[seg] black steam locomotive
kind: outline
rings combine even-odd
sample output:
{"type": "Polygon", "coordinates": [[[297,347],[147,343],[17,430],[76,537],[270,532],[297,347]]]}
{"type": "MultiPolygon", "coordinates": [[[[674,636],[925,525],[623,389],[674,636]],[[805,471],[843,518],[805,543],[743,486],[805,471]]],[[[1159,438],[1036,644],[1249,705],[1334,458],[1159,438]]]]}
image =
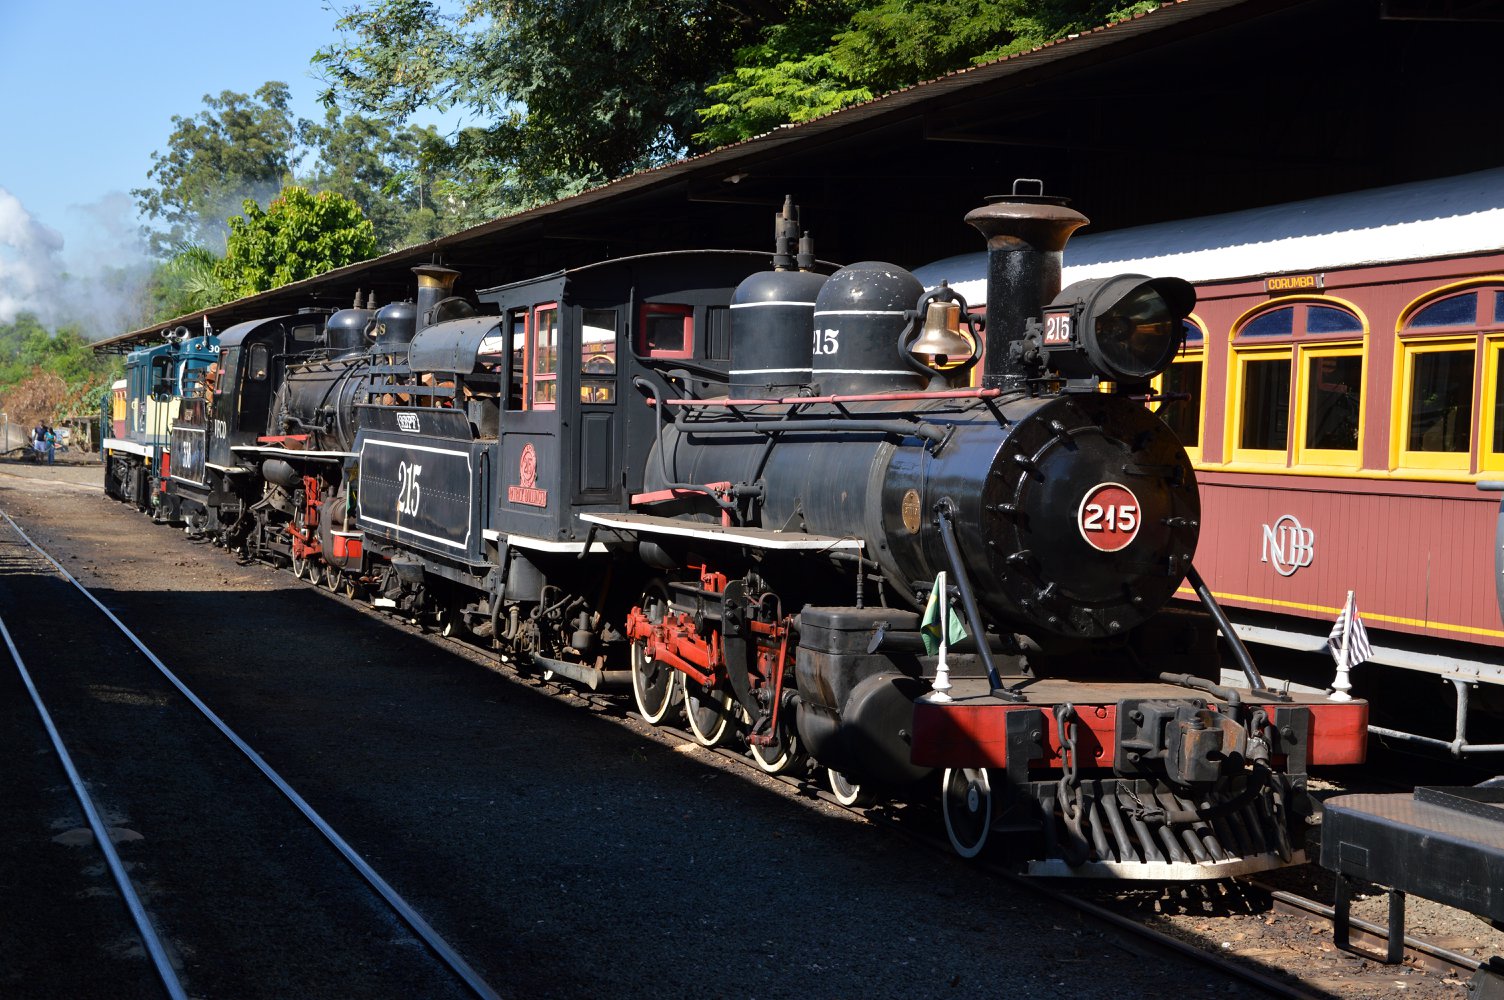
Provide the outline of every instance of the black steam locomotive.
{"type": "Polygon", "coordinates": [[[1195,295],[1184,281],[1129,275],[1059,288],[1062,247],[1084,218],[1053,198],[997,199],[967,216],[989,241],[990,286],[984,319],[945,286],[929,290],[896,265],[865,261],[822,275],[788,205],[777,218],[775,254],[689,251],[617,259],[480,291],[478,308],[451,294],[456,272],[422,266],[416,302],[272,318],[226,330],[212,392],[187,404],[173,429],[170,504],[190,529],[411,618],[479,638],[516,667],[595,687],[629,684],[648,723],[683,718],[701,744],[741,743],[769,773],[819,765],[842,802],[920,793],[938,779],[946,826],[956,850],[970,857],[991,844],[1032,874],[1169,879],[1219,877],[1292,861],[1304,846],[1306,766],[1362,760],[1367,707],[1269,692],[1228,627],[1247,686],[1219,680],[1216,607],[1191,567],[1201,518],[1194,472],[1175,435],[1143,406],[1152,380],[1174,357],[1195,295]],[[1163,606],[1189,576],[1209,611],[1171,614],[1163,606]]]}

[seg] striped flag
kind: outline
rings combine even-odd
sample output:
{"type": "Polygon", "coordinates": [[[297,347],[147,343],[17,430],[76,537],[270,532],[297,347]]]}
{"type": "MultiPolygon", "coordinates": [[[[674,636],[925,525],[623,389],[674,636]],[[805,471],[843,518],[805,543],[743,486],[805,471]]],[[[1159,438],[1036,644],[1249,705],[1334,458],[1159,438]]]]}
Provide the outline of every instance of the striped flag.
{"type": "Polygon", "coordinates": [[[942,643],[947,646],[954,645],[966,637],[968,633],[947,592],[947,574],[942,570],[936,577],[923,613],[921,627],[921,638],[928,655],[934,655],[940,650],[942,643]],[[945,621],[942,626],[942,613],[945,621]]]}
{"type": "Polygon", "coordinates": [[[1354,592],[1350,591],[1345,605],[1339,615],[1329,636],[1328,647],[1330,652],[1340,669],[1349,669],[1371,658],[1372,650],[1364,625],[1356,607],[1354,592]]]}

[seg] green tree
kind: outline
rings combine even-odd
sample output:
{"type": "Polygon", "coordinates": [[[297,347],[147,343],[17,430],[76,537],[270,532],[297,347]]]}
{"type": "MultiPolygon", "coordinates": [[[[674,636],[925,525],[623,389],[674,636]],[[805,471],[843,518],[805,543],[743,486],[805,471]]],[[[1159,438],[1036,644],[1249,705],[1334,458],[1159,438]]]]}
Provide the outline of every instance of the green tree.
{"type": "Polygon", "coordinates": [[[289,186],[263,210],[255,201],[246,200],[243,215],[230,218],[225,258],[216,265],[215,272],[231,298],[238,298],[307,278],[374,256],[377,245],[373,226],[352,200],[329,190],[314,195],[303,187],[289,186]]]}
{"type": "Polygon", "coordinates": [[[312,169],[302,182],[311,189],[332,191],[354,201],[373,225],[379,247],[387,251],[430,240],[495,216],[473,218],[466,199],[455,200],[440,193],[473,188],[451,170],[435,164],[432,152],[438,150],[438,160],[447,159],[445,141],[433,127],[393,129],[381,118],[358,114],[343,114],[330,107],[322,124],[309,126],[303,133],[315,156],[312,169]]]}
{"type": "Polygon", "coordinates": [[[69,325],[50,330],[33,313],[21,312],[11,323],[0,323],[0,408],[10,414],[13,423],[23,423],[36,418],[53,419],[97,405],[98,394],[120,373],[121,360],[118,356],[100,357],[93,352],[90,342],[78,327],[69,325]]]}
{"type": "Polygon", "coordinates": [[[448,15],[432,0],[381,0],[368,8],[356,9],[338,21],[343,37],[314,56],[327,75],[326,103],[344,102],[360,111],[403,122],[419,108],[464,109],[475,123],[434,152],[488,200],[510,210],[555,198],[683,154],[698,124],[703,88],[730,68],[730,53],[755,38],[757,28],[782,18],[781,4],[723,0],[468,0],[457,14],[448,15]]]}
{"type": "Polygon", "coordinates": [[[704,90],[711,103],[696,110],[703,128],[693,136],[696,143],[711,147],[726,145],[771,130],[783,124],[804,121],[875,96],[869,87],[854,82],[838,65],[830,52],[833,37],[848,25],[855,4],[847,0],[820,0],[802,5],[787,21],[766,27],[761,40],[736,52],[734,68],[704,90]]]}
{"type": "Polygon", "coordinates": [[[281,82],[267,82],[251,96],[230,91],[203,98],[206,109],[191,117],[174,116],[166,153],[154,152],[147,176],[152,186],[133,190],[141,214],[165,227],[150,232],[153,251],[164,255],[185,244],[216,248],[222,245],[229,231],[225,221],[245,199],[264,200],[275,194],[290,177],[298,159],[299,124],[290,116],[288,87],[281,82]]]}
{"type": "Polygon", "coordinates": [[[168,259],[160,263],[153,272],[149,285],[152,306],[151,321],[160,321],[211,307],[228,300],[231,296],[216,271],[220,258],[202,246],[179,246],[168,259]]]}
{"type": "Polygon", "coordinates": [[[694,139],[704,145],[721,145],[751,137],[787,122],[804,121],[846,105],[1028,49],[1075,32],[1081,32],[1158,6],[1156,0],[1126,3],[1122,0],[809,0],[796,6],[787,21],[764,28],[759,41],[736,51],[734,68],[706,88],[711,103],[698,110],[703,126],[694,139]]]}

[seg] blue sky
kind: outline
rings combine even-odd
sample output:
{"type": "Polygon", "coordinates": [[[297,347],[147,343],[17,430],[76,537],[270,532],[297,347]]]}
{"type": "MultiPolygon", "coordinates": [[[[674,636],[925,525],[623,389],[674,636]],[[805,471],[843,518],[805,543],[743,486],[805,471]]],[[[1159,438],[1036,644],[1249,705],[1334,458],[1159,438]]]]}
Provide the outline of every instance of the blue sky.
{"type": "MultiPolygon", "coordinates": [[[[0,0],[0,322],[12,319],[18,302],[39,312],[35,299],[48,291],[48,272],[61,267],[79,275],[140,253],[135,237],[139,224],[129,191],[146,185],[153,151],[165,151],[173,115],[190,116],[202,109],[203,96],[227,90],[250,93],[269,79],[289,84],[295,115],[322,117],[309,58],[334,38],[338,13],[321,0],[0,0]]],[[[335,0],[342,9],[354,0],[335,0]]]]}

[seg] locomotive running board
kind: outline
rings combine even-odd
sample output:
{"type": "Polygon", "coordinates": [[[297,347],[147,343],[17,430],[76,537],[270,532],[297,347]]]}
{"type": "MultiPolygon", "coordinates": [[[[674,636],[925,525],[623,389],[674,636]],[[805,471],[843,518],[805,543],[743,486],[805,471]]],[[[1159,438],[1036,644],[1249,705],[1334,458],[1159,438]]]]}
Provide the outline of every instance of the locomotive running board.
{"type": "Polygon", "coordinates": [[[332,450],[304,450],[264,446],[243,446],[231,446],[231,451],[239,455],[251,455],[263,457],[288,457],[322,459],[346,459],[359,457],[358,453],[332,450]]]}
{"type": "Polygon", "coordinates": [[[630,532],[650,534],[667,534],[772,550],[797,551],[861,550],[865,545],[859,538],[822,535],[749,527],[727,527],[704,522],[686,522],[678,519],[640,514],[621,513],[608,515],[580,514],[580,520],[630,532]]]}

